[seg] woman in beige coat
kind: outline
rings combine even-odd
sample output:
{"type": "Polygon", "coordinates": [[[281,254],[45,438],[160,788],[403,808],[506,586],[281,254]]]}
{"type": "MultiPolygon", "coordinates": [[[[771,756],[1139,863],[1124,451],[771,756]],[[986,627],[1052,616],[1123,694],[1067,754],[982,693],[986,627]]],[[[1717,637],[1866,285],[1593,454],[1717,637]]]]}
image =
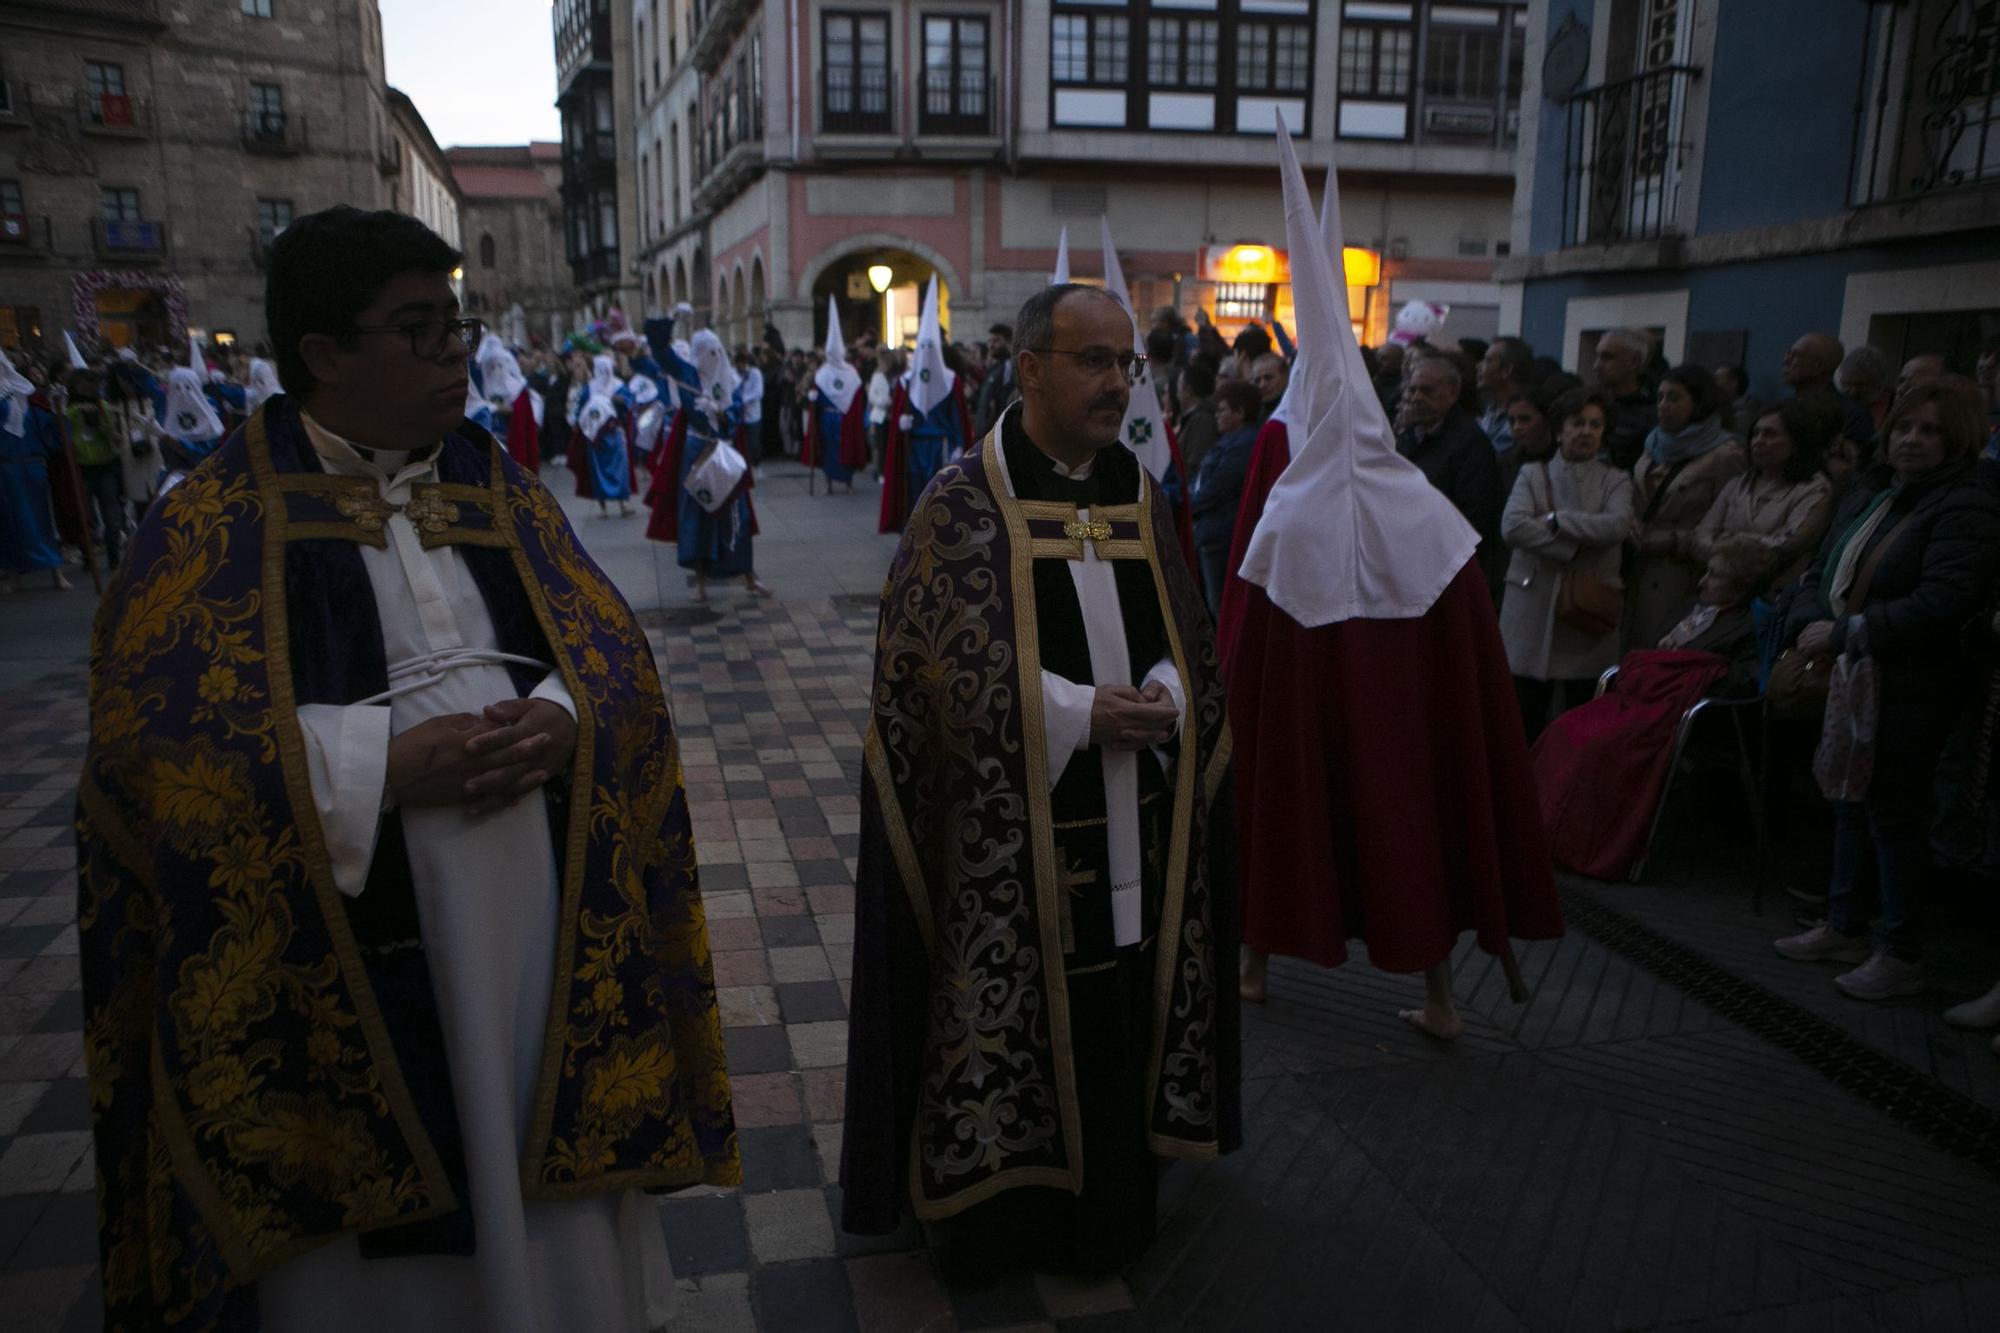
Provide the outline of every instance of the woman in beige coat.
{"type": "Polygon", "coordinates": [[[1722,396],[1710,373],[1700,366],[1685,365],[1669,370],[1658,388],[1658,427],[1647,437],[1644,453],[1633,469],[1635,518],[1632,535],[1637,554],[1630,572],[1623,636],[1624,646],[1651,648],[1688,613],[1706,562],[1686,547],[1686,538],[1708,513],[1722,487],[1745,471],[1747,460],[1743,447],[1726,431],[1721,418],[1722,396]]]}
{"type": "Polygon", "coordinates": [[[1560,397],[1548,413],[1558,441],[1557,457],[1522,468],[1503,513],[1502,534],[1513,553],[1505,581],[1500,626],[1530,742],[1537,737],[1551,714],[1587,701],[1597,676],[1617,661],[1620,641],[1617,627],[1599,635],[1557,620],[1558,591],[1565,572],[1589,575],[1618,588],[1622,548],[1632,524],[1633,488],[1631,476],[1600,460],[1609,407],[1602,393],[1578,389],[1560,397]]]}
{"type": "Polygon", "coordinates": [[[1794,399],[1771,406],[1756,417],[1750,441],[1751,470],[1725,484],[1703,520],[1676,546],[1676,552],[1705,565],[1718,548],[1740,546],[1760,554],[1763,561],[1759,589],[1792,581],[1818,546],[1830,519],[1832,485],[1822,469],[1825,449],[1841,425],[1839,418],[1794,399]]]}

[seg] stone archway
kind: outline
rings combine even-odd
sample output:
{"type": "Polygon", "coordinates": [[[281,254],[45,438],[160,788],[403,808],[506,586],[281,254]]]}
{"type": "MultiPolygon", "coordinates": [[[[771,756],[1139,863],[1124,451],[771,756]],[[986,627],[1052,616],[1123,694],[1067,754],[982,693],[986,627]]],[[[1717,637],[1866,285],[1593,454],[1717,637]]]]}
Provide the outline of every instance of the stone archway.
{"type": "Polygon", "coordinates": [[[887,345],[899,346],[915,341],[923,291],[933,277],[938,280],[945,325],[950,330],[952,303],[962,298],[956,270],[932,249],[882,234],[863,234],[847,238],[807,266],[813,282],[807,290],[808,314],[813,345],[823,344],[826,333],[826,312],[830,300],[839,310],[843,336],[850,340],[871,331],[887,345]],[[890,273],[885,287],[876,289],[871,269],[886,267],[890,273]]]}
{"type": "Polygon", "coordinates": [[[810,259],[801,271],[797,289],[798,299],[810,300],[814,291],[828,270],[855,256],[872,250],[903,251],[921,260],[937,272],[943,285],[955,293],[967,293],[962,278],[954,266],[943,254],[932,247],[899,234],[887,232],[864,232],[845,236],[810,259]]]}

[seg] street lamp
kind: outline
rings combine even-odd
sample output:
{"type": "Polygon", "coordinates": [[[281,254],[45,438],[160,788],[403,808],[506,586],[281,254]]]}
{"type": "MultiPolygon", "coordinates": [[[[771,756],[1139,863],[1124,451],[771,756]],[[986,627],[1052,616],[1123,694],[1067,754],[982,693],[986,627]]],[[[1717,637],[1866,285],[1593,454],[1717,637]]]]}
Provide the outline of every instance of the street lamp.
{"type": "Polygon", "coordinates": [[[883,264],[876,264],[868,267],[866,271],[871,286],[878,295],[886,292],[892,279],[893,274],[890,266],[883,264]]]}

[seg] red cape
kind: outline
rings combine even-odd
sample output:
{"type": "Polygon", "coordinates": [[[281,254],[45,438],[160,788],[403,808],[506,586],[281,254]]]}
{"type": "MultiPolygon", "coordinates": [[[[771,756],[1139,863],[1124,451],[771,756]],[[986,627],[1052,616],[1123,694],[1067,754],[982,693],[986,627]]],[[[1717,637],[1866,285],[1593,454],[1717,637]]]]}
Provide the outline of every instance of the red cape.
{"type": "MultiPolygon", "coordinates": [[[[901,534],[912,506],[918,497],[910,494],[902,450],[902,432],[898,423],[908,406],[907,392],[899,380],[894,389],[887,423],[883,462],[883,491],[877,531],[883,534],[901,534]]],[[[963,377],[955,375],[951,399],[959,419],[964,446],[968,451],[978,443],[972,434],[970,414],[965,400],[963,377]]]]}
{"type": "Polygon", "coordinates": [[[586,499],[596,498],[588,455],[591,442],[584,434],[578,423],[572,423],[566,462],[575,479],[576,497],[586,499]]]}
{"type": "Polygon", "coordinates": [[[1602,880],[1622,880],[1645,855],[1655,811],[1668,775],[1675,734],[1682,715],[1728,672],[1728,660],[1711,653],[1640,649],[1625,656],[1614,689],[1601,698],[1565,712],[1547,727],[1531,753],[1532,773],[1557,863],[1582,875],[1602,880]]]}
{"type": "Polygon", "coordinates": [[[531,473],[540,471],[540,429],[535,420],[529,389],[524,388],[513,403],[508,423],[507,440],[508,452],[520,466],[531,473]]]}
{"type": "MultiPolygon", "coordinates": [[[[676,412],[671,429],[655,450],[655,463],[649,489],[644,501],[651,511],[646,534],[649,539],[666,542],[678,542],[678,510],[681,463],[686,440],[688,421],[686,408],[676,412]]],[[[754,488],[755,466],[746,468],[743,480],[735,493],[746,493],[754,488]]],[[[733,443],[740,453],[745,451],[746,430],[739,424],[733,443]]],[[[752,537],[760,534],[753,499],[749,505],[752,537]]]]}
{"type": "Polygon", "coordinates": [[[1534,795],[1519,710],[1485,579],[1476,562],[1467,562],[1428,613],[1408,620],[1349,620],[1308,630],[1235,574],[1271,487],[1290,459],[1282,427],[1261,433],[1237,520],[1222,621],[1229,638],[1223,662],[1235,750],[1245,942],[1256,949],[1334,966],[1346,960],[1348,939],[1364,939],[1371,963],[1390,972],[1420,971],[1446,961],[1463,930],[1475,930],[1482,950],[1505,956],[1510,938],[1554,939],[1563,929],[1542,817],[1534,795]]]}
{"type": "MultiPolygon", "coordinates": [[[[842,418],[837,458],[841,466],[854,470],[864,468],[869,460],[866,434],[865,395],[857,392],[842,418]]],[[[821,467],[818,421],[822,412],[816,400],[807,404],[804,434],[801,444],[800,461],[808,468],[821,467]]]]}

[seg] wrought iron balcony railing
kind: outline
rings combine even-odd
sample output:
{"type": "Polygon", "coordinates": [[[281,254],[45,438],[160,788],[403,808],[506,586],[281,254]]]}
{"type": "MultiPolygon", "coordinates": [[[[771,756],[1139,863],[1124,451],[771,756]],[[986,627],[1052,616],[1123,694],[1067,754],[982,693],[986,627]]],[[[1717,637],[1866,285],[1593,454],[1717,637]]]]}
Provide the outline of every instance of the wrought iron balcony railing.
{"type": "Polygon", "coordinates": [[[1919,0],[1897,5],[1870,37],[1877,50],[1869,65],[1875,72],[1869,95],[1857,102],[1852,175],[1854,202],[1861,205],[1913,198],[1966,188],[2000,186],[2000,4],[1993,0],[1919,0]]]}
{"type": "Polygon", "coordinates": [[[830,134],[891,134],[895,132],[894,99],[895,82],[892,69],[886,66],[856,69],[848,66],[823,65],[821,72],[821,131],[830,134]]]}
{"type": "Polygon", "coordinates": [[[53,250],[52,222],[47,216],[18,213],[0,213],[0,257],[45,256],[53,250]]]}
{"type": "Polygon", "coordinates": [[[248,151],[286,155],[304,151],[308,143],[306,117],[281,111],[249,109],[243,112],[241,124],[242,143],[248,151]]]}
{"type": "Polygon", "coordinates": [[[922,75],[919,105],[919,134],[933,136],[990,137],[996,133],[995,102],[996,85],[992,78],[978,73],[954,75],[949,69],[926,69],[922,75]]]}
{"type": "Polygon", "coordinates": [[[1563,178],[1563,246],[1599,245],[1656,239],[1680,231],[1679,207],[1690,146],[1686,137],[1686,106],[1690,87],[1701,71],[1691,66],[1669,66],[1579,92],[1565,105],[1566,137],[1563,178]]]}
{"type": "Polygon", "coordinates": [[[80,123],[85,132],[134,136],[149,133],[151,128],[148,105],[143,101],[125,93],[95,93],[84,91],[77,94],[77,106],[80,123]]]}
{"type": "Polygon", "coordinates": [[[96,249],[100,254],[130,257],[161,256],[167,250],[167,228],[164,222],[133,219],[118,220],[98,218],[92,221],[92,231],[96,249]]]}

